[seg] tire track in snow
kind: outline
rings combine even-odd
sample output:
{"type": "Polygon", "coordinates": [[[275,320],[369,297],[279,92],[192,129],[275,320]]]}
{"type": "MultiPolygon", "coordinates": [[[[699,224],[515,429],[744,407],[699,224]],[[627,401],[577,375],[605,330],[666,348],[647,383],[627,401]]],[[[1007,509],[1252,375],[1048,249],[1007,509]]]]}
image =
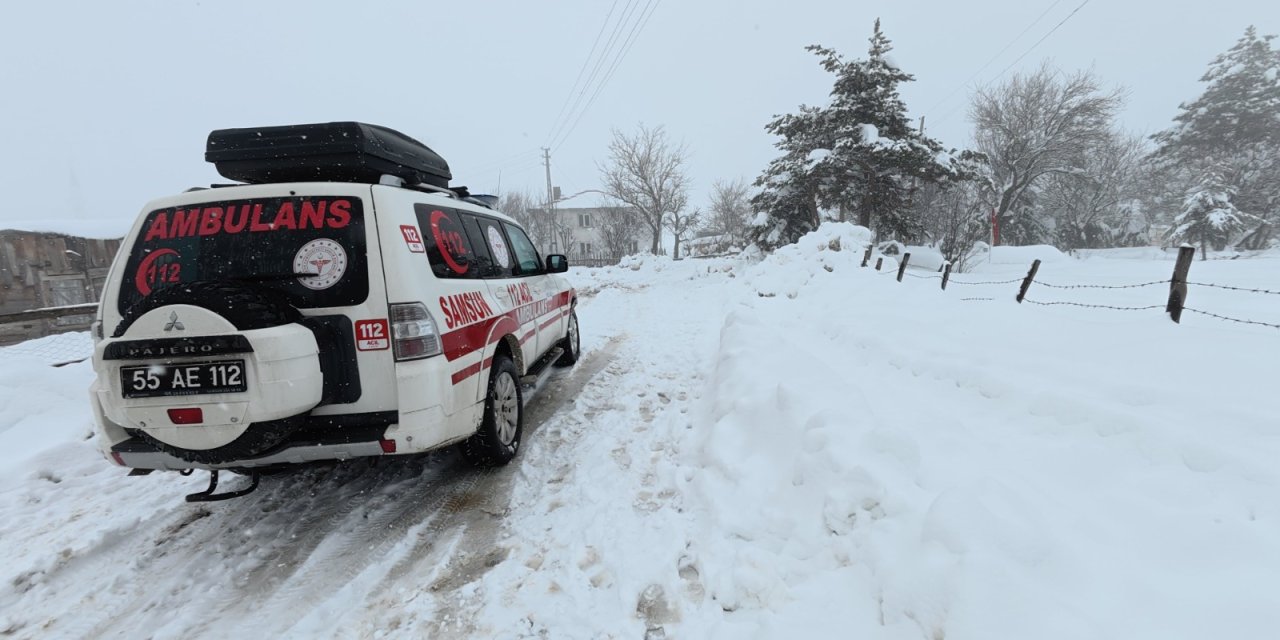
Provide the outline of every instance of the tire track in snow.
{"type": "MultiPolygon", "coordinates": [[[[497,522],[480,525],[479,519],[497,520],[475,509],[500,502],[499,514],[511,489],[502,471],[472,470],[456,452],[448,450],[423,456],[353,461],[264,478],[260,491],[235,501],[196,506],[180,502],[183,492],[193,489],[189,480],[159,476],[112,483],[116,501],[136,500],[140,483],[164,479],[141,490],[174,501],[149,519],[101,532],[98,541],[42,569],[37,566],[22,574],[33,583],[0,598],[21,613],[9,637],[221,636],[235,632],[283,632],[306,617],[312,605],[339,590],[371,569],[391,578],[388,585],[375,584],[342,605],[356,608],[364,598],[383,595],[401,580],[412,581],[424,568],[449,565],[453,540],[469,532],[483,531],[467,549],[496,539],[497,522]],[[58,610],[48,610],[40,601],[59,604],[58,610]]],[[[530,399],[526,441],[550,415],[567,403],[611,357],[617,342],[585,355],[579,366],[552,380],[530,399]]]]}
{"type": "Polygon", "coordinates": [[[418,636],[435,638],[461,632],[460,637],[470,637],[471,616],[458,610],[458,590],[481,579],[486,572],[507,559],[506,550],[497,543],[516,478],[537,461],[529,456],[531,447],[554,446],[558,433],[556,416],[567,407],[572,406],[586,387],[598,381],[601,371],[612,362],[626,335],[611,338],[602,348],[585,354],[577,366],[562,376],[553,376],[528,403],[522,453],[513,464],[502,468],[473,470],[443,498],[438,521],[414,541],[412,548],[386,573],[386,580],[366,600],[391,619],[359,620],[358,628],[334,635],[367,635],[381,628],[417,627],[413,633],[418,636]],[[398,611],[397,604],[406,598],[413,599],[423,592],[430,594],[437,604],[429,620],[417,620],[413,613],[398,611]],[[458,541],[445,553],[435,553],[441,537],[458,541]],[[414,576],[425,576],[419,583],[414,576]]]}
{"type": "Polygon", "coordinates": [[[67,608],[45,626],[51,630],[68,623],[72,627],[59,634],[71,637],[108,637],[142,629],[150,631],[201,620],[197,617],[174,617],[175,606],[180,611],[193,601],[200,602],[217,597],[217,590],[237,592],[237,573],[251,572],[270,562],[273,556],[246,542],[253,537],[243,532],[275,527],[276,539],[291,537],[303,521],[291,518],[288,507],[297,503],[294,495],[298,484],[309,484],[311,491],[332,486],[340,489],[360,477],[360,469],[339,467],[326,474],[324,469],[308,469],[296,474],[264,479],[264,488],[241,504],[205,505],[186,505],[170,481],[156,491],[167,491],[175,502],[169,525],[143,531],[127,543],[107,549],[99,547],[83,555],[78,572],[59,579],[81,589],[80,606],[67,608]],[[111,567],[124,567],[123,571],[107,573],[111,567]]]}

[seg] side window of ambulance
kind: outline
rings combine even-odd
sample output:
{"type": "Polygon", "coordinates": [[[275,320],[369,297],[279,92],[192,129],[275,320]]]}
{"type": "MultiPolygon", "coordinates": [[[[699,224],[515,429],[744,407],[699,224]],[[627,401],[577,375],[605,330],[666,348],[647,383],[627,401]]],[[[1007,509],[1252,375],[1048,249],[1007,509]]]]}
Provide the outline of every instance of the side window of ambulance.
{"type": "Polygon", "coordinates": [[[509,223],[502,223],[507,232],[516,261],[517,269],[517,275],[530,275],[542,273],[542,269],[537,251],[522,229],[509,223]]]}
{"type": "Polygon", "coordinates": [[[477,248],[478,253],[482,247],[490,260],[487,267],[484,277],[493,278],[510,278],[513,273],[513,260],[510,253],[509,244],[498,223],[490,219],[477,216],[465,216],[469,219],[467,223],[467,230],[471,237],[472,245],[477,248]]]}
{"type": "Polygon", "coordinates": [[[464,226],[464,222],[457,210],[418,203],[414,205],[416,216],[425,241],[427,257],[433,272],[438,278],[479,278],[483,267],[476,255],[464,226]]]}
{"type": "Polygon", "coordinates": [[[476,216],[466,212],[458,211],[458,217],[472,251],[472,277],[481,278],[490,278],[495,277],[494,261],[490,249],[478,231],[476,216]]]}

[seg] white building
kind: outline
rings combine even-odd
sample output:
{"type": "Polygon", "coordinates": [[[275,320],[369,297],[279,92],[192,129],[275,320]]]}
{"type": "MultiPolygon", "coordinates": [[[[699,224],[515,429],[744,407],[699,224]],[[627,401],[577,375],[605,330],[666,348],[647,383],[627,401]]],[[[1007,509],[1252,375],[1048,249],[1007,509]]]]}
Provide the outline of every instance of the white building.
{"type": "MultiPolygon", "coordinates": [[[[553,229],[537,233],[536,243],[543,254],[560,253],[567,255],[573,265],[599,266],[615,263],[626,255],[637,253],[650,244],[642,224],[633,237],[616,250],[610,250],[600,230],[608,223],[608,217],[626,213],[627,209],[623,207],[557,207],[554,211],[553,229]]],[[[532,210],[532,214],[536,217],[545,215],[543,210],[532,210]]]]}

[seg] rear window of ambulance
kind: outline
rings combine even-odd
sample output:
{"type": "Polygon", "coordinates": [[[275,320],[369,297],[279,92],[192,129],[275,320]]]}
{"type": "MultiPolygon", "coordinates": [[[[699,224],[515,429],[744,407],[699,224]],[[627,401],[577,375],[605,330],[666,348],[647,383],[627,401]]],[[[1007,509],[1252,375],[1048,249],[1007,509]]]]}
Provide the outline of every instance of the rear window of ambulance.
{"type": "Polygon", "coordinates": [[[147,216],[129,252],[118,301],[120,312],[161,288],[197,281],[241,282],[271,290],[296,307],[311,308],[354,305],[366,301],[369,291],[365,224],[361,199],[353,196],[304,196],[217,201],[151,211],[147,216]],[[295,273],[311,274],[298,278],[295,273]]]}

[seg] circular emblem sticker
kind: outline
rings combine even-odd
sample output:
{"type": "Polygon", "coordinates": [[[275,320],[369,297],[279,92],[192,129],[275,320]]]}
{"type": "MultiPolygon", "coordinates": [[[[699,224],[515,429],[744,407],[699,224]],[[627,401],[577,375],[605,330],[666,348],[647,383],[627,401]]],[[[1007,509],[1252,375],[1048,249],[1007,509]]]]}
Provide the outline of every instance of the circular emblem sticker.
{"type": "Polygon", "coordinates": [[[307,277],[299,277],[298,282],[309,289],[316,290],[326,289],[337,283],[345,273],[348,263],[346,251],[340,243],[330,239],[320,238],[306,243],[296,254],[293,263],[294,273],[310,273],[315,275],[307,277]]]}
{"type": "Polygon", "coordinates": [[[504,269],[510,267],[510,258],[506,243],[500,232],[493,226],[488,226],[487,239],[496,261],[504,269]]]}

